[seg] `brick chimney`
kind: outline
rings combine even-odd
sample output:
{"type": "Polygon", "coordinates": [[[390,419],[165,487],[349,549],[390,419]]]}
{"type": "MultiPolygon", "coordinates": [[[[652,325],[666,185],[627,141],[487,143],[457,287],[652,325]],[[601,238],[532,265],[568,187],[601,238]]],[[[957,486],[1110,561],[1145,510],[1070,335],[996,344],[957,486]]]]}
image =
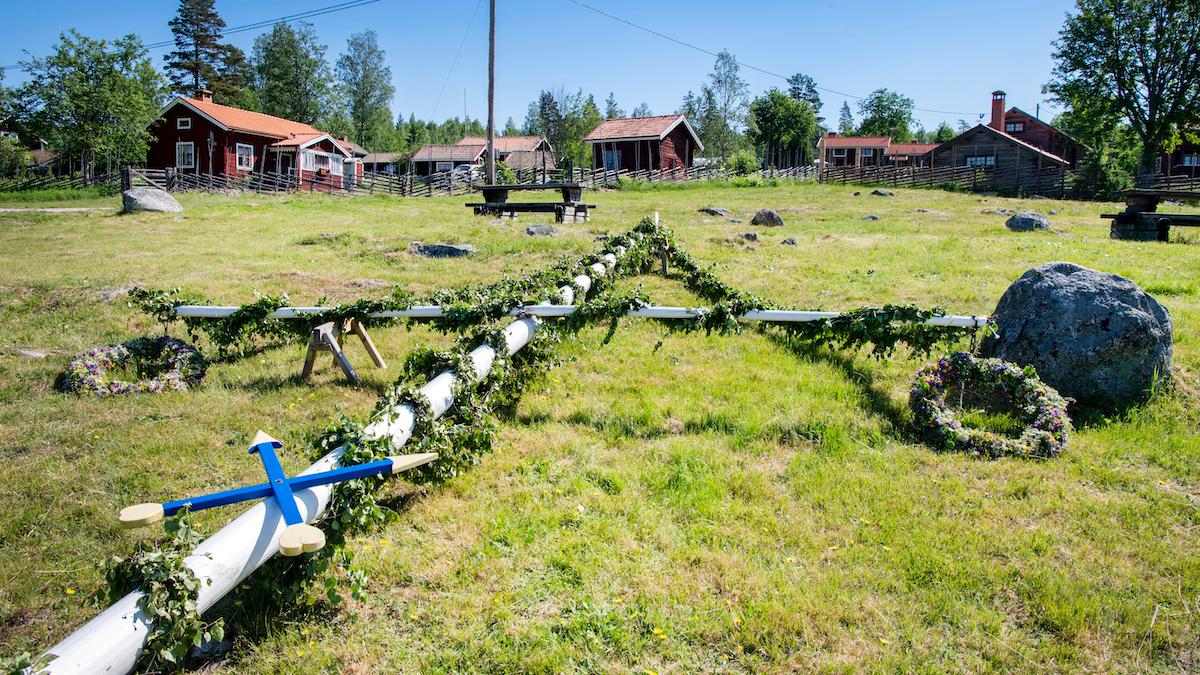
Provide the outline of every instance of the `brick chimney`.
{"type": "Polygon", "coordinates": [[[838,137],[838,133],[833,131],[831,131],[826,134],[828,138],[834,138],[838,137]]]}
{"type": "Polygon", "coordinates": [[[997,90],[992,93],[991,119],[989,126],[1001,132],[1005,131],[1006,93],[1001,90],[997,90]]]}
{"type": "Polygon", "coordinates": [[[213,93],[211,90],[201,88],[196,91],[196,99],[204,103],[212,103],[213,93]]]}

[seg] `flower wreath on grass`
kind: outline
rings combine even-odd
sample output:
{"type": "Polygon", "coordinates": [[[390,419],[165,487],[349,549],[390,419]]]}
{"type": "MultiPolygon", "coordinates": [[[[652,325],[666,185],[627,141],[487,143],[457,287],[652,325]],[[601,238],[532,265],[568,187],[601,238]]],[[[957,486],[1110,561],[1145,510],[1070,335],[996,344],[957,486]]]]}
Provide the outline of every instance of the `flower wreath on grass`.
{"type": "Polygon", "coordinates": [[[165,336],[156,338],[141,337],[123,343],[93,348],[71,361],[64,373],[63,391],[102,397],[139,393],[159,393],[171,390],[183,391],[199,383],[205,375],[206,362],[200,352],[190,345],[175,338],[165,336]],[[117,380],[112,377],[114,371],[123,368],[135,369],[141,379],[134,381],[117,380]]]}
{"type": "Polygon", "coordinates": [[[965,352],[955,352],[923,367],[918,372],[910,394],[909,402],[917,429],[928,443],[939,450],[954,450],[985,457],[1018,456],[1051,458],[1066,448],[1072,426],[1066,411],[1067,400],[1053,388],[1040,380],[1032,369],[1024,369],[1007,361],[991,358],[977,358],[965,352]],[[998,394],[1015,407],[1017,416],[1027,427],[1018,439],[964,426],[946,400],[946,391],[955,387],[979,394],[998,394]]]}

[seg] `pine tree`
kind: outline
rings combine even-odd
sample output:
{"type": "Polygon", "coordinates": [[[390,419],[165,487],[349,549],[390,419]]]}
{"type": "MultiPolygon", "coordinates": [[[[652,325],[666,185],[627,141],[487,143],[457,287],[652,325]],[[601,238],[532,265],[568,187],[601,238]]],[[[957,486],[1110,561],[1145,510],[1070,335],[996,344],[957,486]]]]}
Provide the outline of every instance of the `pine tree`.
{"type": "Polygon", "coordinates": [[[838,129],[840,134],[845,135],[852,135],[855,131],[854,119],[848,102],[844,102],[840,110],[839,119],[839,125],[838,129]]]}
{"type": "Polygon", "coordinates": [[[635,117],[645,117],[650,116],[653,114],[647,103],[643,102],[633,109],[632,116],[635,117]]]}
{"type": "Polygon", "coordinates": [[[624,117],[625,115],[624,111],[619,107],[614,95],[611,91],[606,99],[605,116],[606,119],[611,119],[624,117]]]}
{"type": "Polygon", "coordinates": [[[221,41],[221,33],[226,24],[215,10],[213,0],[180,0],[178,13],[169,23],[175,42],[175,50],[166,55],[166,70],[173,92],[194,97],[196,91],[203,88],[213,91],[215,101],[229,103],[242,101],[251,82],[251,73],[244,54],[240,49],[221,41]]]}

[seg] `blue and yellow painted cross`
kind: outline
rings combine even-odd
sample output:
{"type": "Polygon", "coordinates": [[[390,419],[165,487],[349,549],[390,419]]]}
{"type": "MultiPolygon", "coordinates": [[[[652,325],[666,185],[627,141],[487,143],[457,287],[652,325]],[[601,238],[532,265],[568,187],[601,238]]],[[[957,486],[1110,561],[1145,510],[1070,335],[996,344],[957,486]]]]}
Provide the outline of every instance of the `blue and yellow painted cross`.
{"type": "Polygon", "coordinates": [[[120,511],[119,520],[125,527],[138,527],[153,524],[186,508],[195,511],[257,499],[274,498],[287,525],[280,538],[279,549],[284,556],[295,556],[323,548],[325,541],[324,533],[320,529],[305,523],[296,504],[294,492],[317,486],[382,474],[393,474],[429,463],[439,456],[435,453],[391,456],[382,460],[287,478],[274,450],[282,447],[282,443],[260,430],[253,439],[248,453],[260,455],[267,478],[265,483],[163,503],[146,503],[129,506],[120,511]]]}

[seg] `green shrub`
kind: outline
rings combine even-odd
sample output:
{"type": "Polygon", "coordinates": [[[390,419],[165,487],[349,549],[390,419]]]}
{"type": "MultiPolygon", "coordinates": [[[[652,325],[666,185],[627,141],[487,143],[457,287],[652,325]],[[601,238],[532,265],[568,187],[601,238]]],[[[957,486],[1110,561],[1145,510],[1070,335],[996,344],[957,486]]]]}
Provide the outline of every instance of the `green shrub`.
{"type": "Polygon", "coordinates": [[[738,176],[745,176],[757,172],[760,168],[757,158],[753,152],[749,150],[740,150],[728,158],[727,163],[730,169],[738,176]]]}
{"type": "Polygon", "coordinates": [[[503,184],[508,185],[517,183],[517,176],[515,171],[502,162],[496,162],[496,180],[497,184],[503,184]]]}

